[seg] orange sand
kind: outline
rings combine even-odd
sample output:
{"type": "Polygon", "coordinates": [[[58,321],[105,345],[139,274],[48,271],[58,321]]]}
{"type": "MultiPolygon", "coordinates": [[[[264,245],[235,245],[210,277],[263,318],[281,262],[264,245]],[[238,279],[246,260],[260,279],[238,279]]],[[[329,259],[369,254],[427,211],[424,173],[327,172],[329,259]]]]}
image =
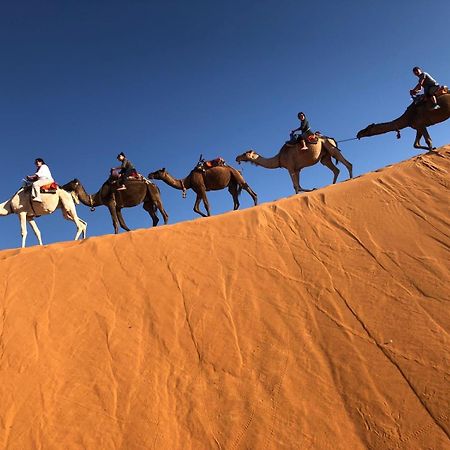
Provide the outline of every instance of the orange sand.
{"type": "Polygon", "coordinates": [[[450,145],[433,155],[424,155],[334,186],[241,211],[170,226],[22,250],[0,252],[0,447],[11,449],[380,449],[450,449],[450,406],[449,197],[450,145]]]}

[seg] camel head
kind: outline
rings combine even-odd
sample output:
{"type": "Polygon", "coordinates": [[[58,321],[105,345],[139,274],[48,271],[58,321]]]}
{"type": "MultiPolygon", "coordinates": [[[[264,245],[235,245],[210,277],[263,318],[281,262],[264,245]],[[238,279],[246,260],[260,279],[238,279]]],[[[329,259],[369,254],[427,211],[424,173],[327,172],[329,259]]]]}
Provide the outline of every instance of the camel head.
{"type": "Polygon", "coordinates": [[[75,179],[71,181],[60,187],[63,189],[68,192],[72,192],[76,191],[80,188],[81,184],[79,180],[77,179],[75,179]]]}
{"type": "Polygon", "coordinates": [[[62,188],[62,189],[70,193],[75,203],[78,204],[80,203],[78,196],[79,189],[81,188],[81,184],[79,180],[75,179],[66,184],[60,187],[62,188]]]}
{"type": "Polygon", "coordinates": [[[371,129],[376,125],[373,123],[358,132],[356,137],[359,139],[360,139],[363,137],[367,137],[372,136],[371,129]]]}
{"type": "Polygon", "coordinates": [[[241,162],[254,162],[259,156],[255,151],[250,149],[244,153],[236,157],[236,163],[237,161],[240,165],[241,162]]]}
{"type": "Polygon", "coordinates": [[[156,179],[163,180],[167,174],[167,172],[165,168],[163,168],[156,171],[149,173],[147,178],[152,179],[156,179]]]}

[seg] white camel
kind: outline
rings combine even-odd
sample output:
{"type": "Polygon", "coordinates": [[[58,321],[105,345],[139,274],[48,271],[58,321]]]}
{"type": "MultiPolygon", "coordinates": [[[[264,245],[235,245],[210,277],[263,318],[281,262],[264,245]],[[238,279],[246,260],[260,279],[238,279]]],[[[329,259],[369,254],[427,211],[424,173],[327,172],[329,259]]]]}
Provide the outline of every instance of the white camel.
{"type": "Polygon", "coordinates": [[[27,232],[27,222],[29,223],[37,238],[40,246],[42,244],[41,233],[34,219],[40,216],[53,213],[56,209],[61,209],[65,219],[73,221],[77,227],[77,232],[75,238],[76,241],[82,233],[86,238],[87,223],[78,217],[73,196],[68,192],[62,189],[58,188],[55,193],[41,193],[42,202],[36,202],[31,200],[31,190],[26,188],[21,188],[8,200],[0,204],[0,216],[4,216],[12,214],[18,214],[21,228],[22,242],[22,248],[25,247],[27,232]]]}

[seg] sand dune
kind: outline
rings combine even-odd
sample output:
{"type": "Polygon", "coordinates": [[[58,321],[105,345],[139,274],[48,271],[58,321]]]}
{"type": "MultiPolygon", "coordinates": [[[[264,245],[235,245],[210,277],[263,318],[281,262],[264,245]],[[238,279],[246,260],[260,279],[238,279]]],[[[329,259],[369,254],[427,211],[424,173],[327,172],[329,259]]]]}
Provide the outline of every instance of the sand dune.
{"type": "Polygon", "coordinates": [[[388,449],[450,449],[450,406],[449,197],[450,145],[433,155],[423,155],[367,175],[314,192],[215,217],[148,230],[0,253],[0,447],[11,449],[388,449]]]}

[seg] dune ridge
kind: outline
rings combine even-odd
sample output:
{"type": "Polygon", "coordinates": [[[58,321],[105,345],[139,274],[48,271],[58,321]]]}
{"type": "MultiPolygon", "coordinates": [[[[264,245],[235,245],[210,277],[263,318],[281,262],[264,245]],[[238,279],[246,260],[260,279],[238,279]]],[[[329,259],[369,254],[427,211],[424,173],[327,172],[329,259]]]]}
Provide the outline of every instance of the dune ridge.
{"type": "Polygon", "coordinates": [[[0,447],[11,449],[281,449],[450,448],[449,314],[449,197],[450,145],[438,150],[327,188],[219,216],[152,229],[59,244],[0,252],[0,447]]]}

